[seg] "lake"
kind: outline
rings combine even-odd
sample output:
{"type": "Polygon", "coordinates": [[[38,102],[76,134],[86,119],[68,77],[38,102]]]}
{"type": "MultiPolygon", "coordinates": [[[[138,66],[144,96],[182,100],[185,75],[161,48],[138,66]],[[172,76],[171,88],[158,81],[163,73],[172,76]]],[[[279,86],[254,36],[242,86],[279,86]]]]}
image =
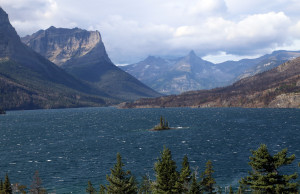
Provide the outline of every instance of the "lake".
{"type": "Polygon", "coordinates": [[[253,109],[231,108],[212,108],[202,109],[180,108],[145,109],[118,109],[110,107],[108,108],[89,108],[21,111],[8,111],[6,115],[0,115],[0,175],[4,180],[5,172],[9,175],[11,182],[24,184],[30,187],[34,173],[38,169],[44,187],[49,191],[59,193],[84,193],[89,179],[98,190],[100,184],[106,184],[106,174],[110,174],[110,170],[116,162],[116,155],[119,151],[125,164],[124,170],[130,170],[139,180],[142,175],[147,174],[154,179],[154,164],[165,146],[171,150],[173,158],[176,162],[179,171],[183,156],[187,154],[192,170],[203,171],[207,160],[212,160],[215,171],[214,176],[218,185],[224,187],[230,185],[236,187],[239,179],[244,176],[251,170],[248,164],[251,150],[255,150],[263,143],[267,145],[272,155],[284,148],[288,148],[289,154],[296,154],[296,161],[284,170],[288,172],[300,171],[296,164],[300,161],[300,109],[253,109]],[[161,115],[169,121],[170,126],[177,129],[164,131],[148,131],[158,123],[161,115]]]}

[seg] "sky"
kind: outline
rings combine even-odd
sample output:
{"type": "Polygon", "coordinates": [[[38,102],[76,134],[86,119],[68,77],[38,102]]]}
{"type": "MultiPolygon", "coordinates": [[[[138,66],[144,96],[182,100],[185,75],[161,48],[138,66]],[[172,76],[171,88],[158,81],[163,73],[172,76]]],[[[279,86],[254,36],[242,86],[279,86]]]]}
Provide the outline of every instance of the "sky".
{"type": "Polygon", "coordinates": [[[148,56],[174,57],[187,55],[193,49],[197,55],[205,59],[216,63],[228,60],[238,60],[242,58],[251,58],[270,53],[275,50],[300,50],[300,0],[294,0],[165,0],[48,0],[0,0],[0,5],[9,15],[10,21],[20,36],[31,34],[41,29],[46,29],[51,26],[69,28],[77,27],[88,30],[98,30],[101,34],[104,43],[109,56],[115,64],[127,64],[139,62],[148,56]]]}

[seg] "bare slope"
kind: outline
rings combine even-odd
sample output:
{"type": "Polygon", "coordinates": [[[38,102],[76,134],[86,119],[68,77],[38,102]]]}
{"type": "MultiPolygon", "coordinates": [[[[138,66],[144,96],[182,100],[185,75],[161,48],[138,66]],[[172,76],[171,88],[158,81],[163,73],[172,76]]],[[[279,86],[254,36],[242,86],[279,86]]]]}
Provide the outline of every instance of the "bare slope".
{"type": "Polygon", "coordinates": [[[295,59],[287,62],[275,68],[251,77],[245,78],[228,87],[206,90],[187,92],[180,95],[174,95],[151,99],[141,99],[132,103],[123,104],[119,107],[126,108],[155,107],[248,107],[259,108],[266,107],[289,108],[300,108],[300,58],[295,59]]]}

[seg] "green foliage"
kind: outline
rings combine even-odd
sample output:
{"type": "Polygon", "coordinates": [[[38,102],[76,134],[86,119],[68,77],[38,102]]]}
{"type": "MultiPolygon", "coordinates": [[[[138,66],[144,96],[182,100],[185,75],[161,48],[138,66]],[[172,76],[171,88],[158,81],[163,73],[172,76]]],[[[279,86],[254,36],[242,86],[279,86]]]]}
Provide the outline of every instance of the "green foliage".
{"type": "Polygon", "coordinates": [[[229,194],[234,194],[232,186],[230,184],[229,189],[229,194]]]}
{"type": "Polygon", "coordinates": [[[117,163],[115,164],[113,169],[111,169],[111,175],[106,177],[109,184],[107,187],[107,189],[108,193],[121,194],[133,193],[137,193],[137,187],[135,179],[132,175],[131,177],[131,172],[129,171],[124,172],[122,168],[124,165],[121,160],[121,156],[118,152],[117,154],[117,163]]]}
{"type": "Polygon", "coordinates": [[[242,194],[246,193],[247,187],[247,185],[240,183],[240,184],[238,188],[237,194],[242,194]]]}
{"type": "MultiPolygon", "coordinates": [[[[154,166],[156,180],[152,182],[148,176],[143,176],[139,189],[137,188],[137,184],[134,177],[131,175],[130,171],[124,171],[120,153],[117,154],[117,162],[111,170],[111,174],[106,176],[107,180],[109,184],[106,186],[100,185],[99,194],[133,194],[137,193],[142,194],[156,193],[163,194],[178,194],[182,193],[187,194],[218,193],[222,193],[221,188],[217,186],[212,174],[214,173],[212,162],[208,159],[205,170],[202,174],[200,182],[197,181],[196,172],[191,173],[187,155],[183,157],[180,173],[176,171],[176,164],[172,157],[171,151],[168,148],[164,147],[160,157],[154,166]]],[[[295,157],[294,155],[287,157],[287,150],[285,149],[272,156],[268,152],[266,145],[261,145],[256,151],[252,151],[249,164],[252,167],[253,171],[249,172],[249,176],[241,179],[237,194],[251,193],[256,194],[276,194],[299,193],[298,189],[299,185],[296,181],[297,175],[296,173],[289,175],[281,175],[278,170],[281,166],[290,164],[294,161],[295,157]]],[[[37,194],[42,194],[47,193],[42,184],[38,171],[36,171],[33,178],[30,193],[37,194]]],[[[0,194],[8,194],[12,193],[12,189],[7,173],[6,175],[4,184],[0,178],[0,194]]],[[[89,181],[85,192],[92,194],[98,193],[92,184],[91,181],[89,181]]],[[[21,193],[26,193],[26,186],[22,185],[18,186],[18,188],[21,193]]],[[[233,194],[234,192],[230,184],[229,190],[229,194],[233,194]]]]}
{"type": "Polygon", "coordinates": [[[177,183],[176,182],[176,187],[177,187],[179,192],[187,193],[189,189],[189,186],[191,178],[191,173],[190,166],[188,161],[188,157],[185,155],[182,162],[182,166],[177,183]]]}
{"type": "Polygon", "coordinates": [[[192,174],[192,182],[190,186],[190,188],[188,192],[188,194],[201,194],[200,187],[200,185],[198,184],[195,172],[192,174]]]}
{"type": "Polygon", "coordinates": [[[106,189],[105,186],[100,184],[100,187],[99,194],[105,194],[106,193],[106,189]]]}
{"type": "Polygon", "coordinates": [[[86,189],[86,193],[93,194],[97,193],[96,192],[96,190],[93,186],[90,180],[88,181],[88,185],[86,189]]]}
{"type": "Polygon", "coordinates": [[[3,187],[4,187],[2,179],[0,181],[0,192],[3,191],[3,187]]]}
{"type": "Polygon", "coordinates": [[[154,130],[165,130],[170,129],[168,121],[166,121],[166,119],[161,116],[160,117],[160,123],[154,127],[154,130]]]}
{"type": "Polygon", "coordinates": [[[137,193],[142,194],[150,194],[151,192],[151,181],[149,177],[150,176],[144,175],[142,178],[142,180],[140,185],[139,192],[137,193]]]}
{"type": "Polygon", "coordinates": [[[3,190],[5,194],[12,194],[12,190],[10,181],[8,175],[9,174],[6,174],[5,179],[3,186],[3,190]]]}
{"type": "Polygon", "coordinates": [[[297,179],[297,173],[289,175],[281,175],[278,170],[280,167],[291,164],[295,160],[295,155],[291,155],[290,157],[287,157],[287,149],[284,149],[273,156],[269,153],[266,145],[262,144],[256,151],[251,151],[253,156],[250,156],[250,160],[249,165],[253,168],[252,172],[249,172],[249,176],[242,178],[240,182],[242,184],[250,186],[253,191],[265,193],[279,193],[298,193],[298,183],[294,181],[297,179]]]}
{"type": "Polygon", "coordinates": [[[154,184],[154,193],[163,193],[168,194],[175,193],[179,193],[175,185],[178,179],[179,175],[177,171],[176,170],[176,164],[174,160],[172,158],[171,152],[168,148],[164,147],[163,152],[161,152],[161,156],[155,164],[154,168],[156,177],[156,180],[154,184]]]}
{"type": "Polygon", "coordinates": [[[211,159],[210,161],[209,159],[206,164],[206,168],[202,175],[202,179],[200,183],[201,189],[201,190],[210,194],[212,194],[216,193],[214,188],[216,183],[212,175],[214,172],[211,159]]]}

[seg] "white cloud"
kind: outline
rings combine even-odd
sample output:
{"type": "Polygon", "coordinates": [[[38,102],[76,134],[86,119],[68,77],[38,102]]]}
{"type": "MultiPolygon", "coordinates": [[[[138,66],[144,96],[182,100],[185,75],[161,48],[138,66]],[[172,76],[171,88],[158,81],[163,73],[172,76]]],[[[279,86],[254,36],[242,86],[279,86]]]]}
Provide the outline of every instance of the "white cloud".
{"type": "Polygon", "coordinates": [[[239,21],[235,22],[218,17],[219,18],[209,18],[201,24],[192,26],[182,26],[176,29],[174,34],[174,38],[170,41],[173,46],[180,48],[185,43],[201,53],[205,53],[205,51],[226,51],[233,54],[238,54],[241,52],[246,53],[250,50],[262,49],[284,44],[289,38],[289,27],[291,23],[290,19],[285,14],[281,12],[278,13],[270,12],[271,13],[251,15],[239,21]]]}
{"type": "Polygon", "coordinates": [[[239,55],[249,55],[264,54],[278,48],[292,46],[297,49],[300,29],[300,17],[298,13],[300,9],[300,0],[294,0],[206,0],[191,0],[187,1],[177,0],[130,0],[126,1],[122,0],[107,1],[103,0],[87,0],[83,1],[65,0],[0,0],[0,4],[9,15],[12,23],[19,34],[23,36],[51,26],[72,28],[77,27],[87,29],[100,30],[109,55],[115,63],[134,63],[148,55],[182,55],[193,49],[203,56],[225,51],[228,56],[239,55]]]}
{"type": "Polygon", "coordinates": [[[228,54],[226,52],[222,51],[217,53],[204,56],[203,59],[214,63],[219,63],[230,60],[235,61],[237,61],[243,59],[247,59],[256,58],[260,56],[261,55],[253,55],[249,56],[245,55],[238,55],[240,56],[236,55],[228,54]]]}
{"type": "Polygon", "coordinates": [[[204,0],[189,0],[191,1],[187,1],[188,5],[188,12],[189,14],[202,15],[210,15],[218,13],[222,13],[227,10],[225,2],[222,0],[208,0],[210,1],[204,0]]]}

